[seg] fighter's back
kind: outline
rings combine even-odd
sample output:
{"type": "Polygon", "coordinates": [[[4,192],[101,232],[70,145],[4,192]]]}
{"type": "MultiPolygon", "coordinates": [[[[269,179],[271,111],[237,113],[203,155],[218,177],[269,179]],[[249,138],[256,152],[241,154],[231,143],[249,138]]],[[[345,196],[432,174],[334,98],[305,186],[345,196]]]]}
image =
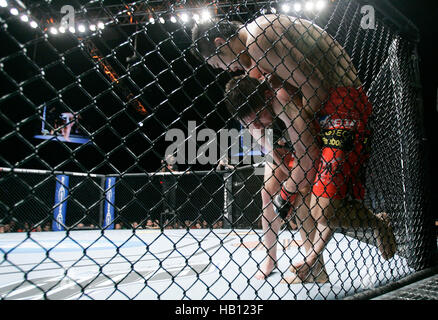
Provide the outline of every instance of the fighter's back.
{"type": "Polygon", "coordinates": [[[298,88],[309,82],[313,87],[320,86],[326,89],[341,87],[360,87],[361,83],[357,76],[357,72],[349,56],[343,47],[324,30],[307,20],[291,16],[270,14],[261,16],[246,26],[249,35],[247,43],[251,57],[267,71],[277,73],[281,72],[281,64],[286,65],[283,72],[280,76],[298,88]]]}

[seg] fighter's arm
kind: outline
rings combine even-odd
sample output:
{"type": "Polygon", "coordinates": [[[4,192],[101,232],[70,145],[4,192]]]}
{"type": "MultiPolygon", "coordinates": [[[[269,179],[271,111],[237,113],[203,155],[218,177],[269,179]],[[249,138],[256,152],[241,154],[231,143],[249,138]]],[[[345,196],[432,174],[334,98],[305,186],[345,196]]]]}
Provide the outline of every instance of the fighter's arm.
{"type": "Polygon", "coordinates": [[[295,200],[299,192],[306,193],[314,180],[315,172],[316,174],[315,161],[320,153],[315,141],[309,117],[302,108],[299,108],[291,102],[283,108],[277,114],[287,127],[288,133],[294,148],[294,158],[292,167],[289,171],[288,178],[283,183],[280,193],[274,197],[273,201],[274,207],[274,211],[285,220],[291,206],[295,205],[295,200]]]}
{"type": "Polygon", "coordinates": [[[293,144],[295,152],[295,159],[289,177],[284,184],[284,188],[291,193],[295,193],[304,188],[308,187],[313,181],[316,170],[315,163],[319,154],[319,148],[318,148],[312,127],[312,122],[309,115],[302,109],[297,109],[296,107],[289,104],[284,108],[284,112],[280,116],[281,120],[285,123],[288,129],[288,133],[293,144]]]}

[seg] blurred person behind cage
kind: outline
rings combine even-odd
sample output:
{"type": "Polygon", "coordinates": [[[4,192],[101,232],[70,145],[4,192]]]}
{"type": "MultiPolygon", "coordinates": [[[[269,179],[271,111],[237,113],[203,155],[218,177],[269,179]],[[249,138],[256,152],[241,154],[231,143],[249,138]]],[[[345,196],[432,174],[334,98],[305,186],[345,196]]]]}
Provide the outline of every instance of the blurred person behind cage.
{"type": "Polygon", "coordinates": [[[178,171],[178,166],[176,162],[176,158],[172,155],[168,155],[161,161],[162,165],[161,172],[166,173],[170,173],[161,176],[161,183],[163,199],[162,218],[163,216],[165,220],[169,218],[169,216],[174,216],[176,213],[176,198],[177,186],[178,182],[177,178],[173,173],[178,171]]]}
{"type": "Polygon", "coordinates": [[[216,168],[217,171],[227,171],[234,170],[235,168],[235,166],[231,165],[229,162],[229,161],[228,157],[225,157],[221,158],[216,168]]]}

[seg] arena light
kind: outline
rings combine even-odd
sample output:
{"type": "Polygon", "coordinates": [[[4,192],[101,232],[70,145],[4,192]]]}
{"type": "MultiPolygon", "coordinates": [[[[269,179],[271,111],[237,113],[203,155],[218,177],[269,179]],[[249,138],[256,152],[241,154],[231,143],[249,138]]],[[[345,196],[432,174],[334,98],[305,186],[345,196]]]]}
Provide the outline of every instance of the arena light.
{"type": "Polygon", "coordinates": [[[154,24],[155,23],[155,19],[152,17],[150,18],[149,19],[149,23],[154,24]]]}
{"type": "Polygon", "coordinates": [[[172,23],[176,23],[177,21],[177,20],[175,16],[171,16],[170,20],[172,23]]]}
{"type": "Polygon", "coordinates": [[[30,22],[30,27],[34,29],[38,27],[38,26],[37,22],[33,21],[30,22]]]}
{"type": "Polygon", "coordinates": [[[100,28],[102,31],[105,27],[104,23],[102,22],[98,22],[97,26],[99,30],[100,28]]]}
{"type": "Polygon", "coordinates": [[[82,33],[83,33],[87,30],[86,29],[85,25],[81,24],[79,25],[78,26],[78,31],[82,33]]]}
{"type": "Polygon", "coordinates": [[[54,35],[58,34],[58,30],[54,27],[51,27],[50,29],[50,33],[54,35]]]}
{"type": "Polygon", "coordinates": [[[290,9],[290,6],[287,4],[283,4],[281,8],[283,12],[288,13],[290,9]]]}
{"type": "Polygon", "coordinates": [[[204,9],[201,14],[201,22],[207,22],[211,17],[211,13],[206,9],[204,9]]]}
{"type": "Polygon", "coordinates": [[[58,28],[58,31],[63,34],[67,31],[66,30],[65,27],[62,26],[58,28]]]}
{"type": "Polygon", "coordinates": [[[302,10],[302,7],[300,3],[295,3],[294,6],[294,11],[299,12],[302,10]]]}
{"type": "Polygon", "coordinates": [[[186,13],[182,13],[180,16],[180,18],[183,23],[187,23],[189,20],[189,15],[186,13]]]}
{"type": "Polygon", "coordinates": [[[21,15],[20,18],[20,20],[24,22],[28,22],[29,21],[29,17],[28,16],[24,14],[25,15],[21,15]]]}
{"type": "Polygon", "coordinates": [[[0,0],[0,7],[3,7],[4,8],[8,6],[8,4],[6,0],[0,0]]]}
{"type": "Polygon", "coordinates": [[[310,11],[314,9],[314,5],[313,1],[307,1],[305,4],[305,9],[308,11],[310,11]]]}
{"type": "Polygon", "coordinates": [[[11,14],[15,16],[17,16],[19,13],[18,9],[14,8],[11,8],[10,11],[11,14]]]}
{"type": "Polygon", "coordinates": [[[95,30],[96,32],[97,27],[95,26],[97,25],[91,24],[89,27],[90,30],[94,32],[95,30]]]}
{"type": "Polygon", "coordinates": [[[326,5],[326,1],[320,0],[316,3],[316,9],[318,10],[322,10],[324,9],[326,5]]]}
{"type": "Polygon", "coordinates": [[[194,19],[196,23],[199,23],[200,19],[200,16],[198,14],[194,14],[193,17],[193,21],[194,19]]]}
{"type": "Polygon", "coordinates": [[[271,7],[270,11],[271,9],[271,13],[276,14],[277,12],[276,8],[272,7],[271,7]]]}
{"type": "Polygon", "coordinates": [[[165,23],[165,19],[162,17],[160,17],[159,20],[160,23],[163,24],[165,23]]]}
{"type": "Polygon", "coordinates": [[[76,32],[76,29],[73,27],[69,27],[68,31],[69,29],[69,32],[74,33],[76,32]]]}

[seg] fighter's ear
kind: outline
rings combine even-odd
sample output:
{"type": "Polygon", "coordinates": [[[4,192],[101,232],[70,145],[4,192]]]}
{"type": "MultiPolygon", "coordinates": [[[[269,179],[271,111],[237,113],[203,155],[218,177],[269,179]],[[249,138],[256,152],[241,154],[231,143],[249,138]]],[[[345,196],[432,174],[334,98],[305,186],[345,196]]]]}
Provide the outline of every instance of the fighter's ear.
{"type": "Polygon", "coordinates": [[[226,43],[225,39],[220,37],[216,37],[214,40],[214,43],[217,48],[225,44],[226,43]]]}
{"type": "Polygon", "coordinates": [[[274,92],[272,90],[266,89],[264,92],[265,99],[268,100],[272,99],[274,96],[274,92]]]}

